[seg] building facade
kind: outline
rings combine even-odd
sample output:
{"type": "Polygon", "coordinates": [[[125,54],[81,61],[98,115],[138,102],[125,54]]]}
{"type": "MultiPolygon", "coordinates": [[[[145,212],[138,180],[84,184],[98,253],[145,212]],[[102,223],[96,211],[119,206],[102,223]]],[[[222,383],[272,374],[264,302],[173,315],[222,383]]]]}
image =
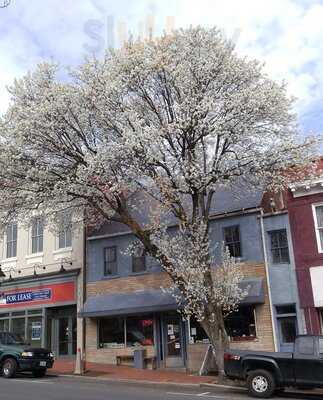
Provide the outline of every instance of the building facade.
{"type": "Polygon", "coordinates": [[[263,218],[264,245],[266,256],[266,262],[268,266],[268,278],[270,289],[275,336],[277,350],[282,351],[293,351],[293,347],[296,335],[305,333],[303,316],[300,308],[295,268],[294,253],[288,214],[286,210],[275,212],[269,212],[259,218],[263,218]]]}
{"type": "Polygon", "coordinates": [[[10,331],[18,334],[34,347],[48,347],[54,352],[56,357],[69,356],[75,356],[77,347],[82,347],[82,319],[77,318],[77,312],[83,301],[83,279],[82,274],[84,254],[84,236],[82,228],[65,228],[56,233],[48,229],[40,218],[34,218],[31,223],[29,228],[21,226],[14,222],[9,224],[0,244],[1,266],[0,305],[0,331],[10,331]]]}
{"type": "MultiPolygon", "coordinates": [[[[116,364],[121,362],[133,364],[131,357],[135,349],[141,348],[145,350],[148,366],[185,368],[194,372],[200,368],[208,347],[208,340],[204,331],[194,319],[183,321],[177,311],[177,306],[173,298],[161,289],[169,286],[169,278],[154,259],[140,252],[134,256],[127,254],[128,247],[136,238],[125,227],[116,223],[111,223],[93,232],[87,236],[86,300],[81,314],[86,320],[86,346],[85,351],[86,361],[92,362],[116,364]]],[[[217,208],[213,209],[210,223],[211,241],[215,262],[219,261],[220,249],[217,243],[224,241],[228,246],[231,253],[240,261],[246,278],[242,284],[248,290],[248,295],[240,305],[239,310],[228,317],[226,321],[232,347],[270,350],[274,350],[274,338],[262,243],[261,226],[259,222],[261,194],[234,199],[231,193],[221,193],[217,199],[217,208]]]]}
{"type": "Polygon", "coordinates": [[[287,193],[287,203],[294,249],[298,288],[299,292],[300,306],[304,314],[306,329],[306,333],[311,334],[322,334],[323,302],[323,226],[323,178],[316,178],[312,180],[293,185],[287,193]]]}

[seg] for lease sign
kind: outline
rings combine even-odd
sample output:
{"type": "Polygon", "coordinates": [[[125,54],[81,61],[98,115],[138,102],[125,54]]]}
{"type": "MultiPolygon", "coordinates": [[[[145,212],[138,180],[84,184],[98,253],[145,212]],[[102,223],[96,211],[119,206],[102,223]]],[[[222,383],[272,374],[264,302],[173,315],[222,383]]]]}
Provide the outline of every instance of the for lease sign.
{"type": "Polygon", "coordinates": [[[6,291],[0,292],[0,309],[6,308],[27,307],[30,305],[57,304],[55,303],[71,303],[76,301],[75,280],[71,281],[43,285],[35,287],[18,288],[10,289],[6,291]]]}
{"type": "Polygon", "coordinates": [[[38,301],[43,300],[47,300],[51,298],[51,289],[40,289],[42,290],[28,291],[13,293],[8,293],[2,294],[2,295],[0,299],[0,304],[5,305],[14,304],[28,302],[38,301]]]}

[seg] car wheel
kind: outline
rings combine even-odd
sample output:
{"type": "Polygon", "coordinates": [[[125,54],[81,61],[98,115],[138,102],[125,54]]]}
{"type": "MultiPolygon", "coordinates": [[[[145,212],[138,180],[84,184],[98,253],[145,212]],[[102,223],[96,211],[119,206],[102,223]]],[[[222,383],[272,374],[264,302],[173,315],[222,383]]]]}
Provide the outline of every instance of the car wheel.
{"type": "Polygon", "coordinates": [[[7,358],[2,364],[2,373],[3,377],[8,379],[10,378],[14,378],[16,374],[17,368],[17,364],[16,360],[12,358],[7,358]]]}
{"type": "Polygon", "coordinates": [[[276,387],[275,380],[273,374],[265,370],[256,370],[249,373],[247,381],[248,391],[251,396],[258,398],[268,398],[272,396],[275,391],[276,387]]]}
{"type": "Polygon", "coordinates": [[[41,378],[45,376],[46,374],[46,369],[39,369],[41,370],[36,370],[32,371],[33,376],[36,378],[41,378]]]}

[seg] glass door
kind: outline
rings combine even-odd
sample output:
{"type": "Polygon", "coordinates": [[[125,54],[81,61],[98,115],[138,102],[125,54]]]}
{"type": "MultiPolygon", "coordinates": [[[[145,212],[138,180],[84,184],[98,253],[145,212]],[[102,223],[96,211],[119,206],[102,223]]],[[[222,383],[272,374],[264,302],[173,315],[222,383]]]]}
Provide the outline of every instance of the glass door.
{"type": "Polygon", "coordinates": [[[56,318],[52,320],[52,349],[58,357],[67,356],[72,356],[76,354],[76,318],[71,316],[67,317],[62,317],[56,318]]]}
{"type": "Polygon", "coordinates": [[[69,340],[71,333],[69,330],[69,318],[59,318],[58,321],[58,340],[59,344],[58,348],[60,356],[64,356],[69,354],[69,340]]]}
{"type": "Polygon", "coordinates": [[[184,367],[183,354],[183,350],[182,345],[183,341],[182,334],[182,325],[180,317],[177,314],[165,316],[164,321],[165,355],[165,359],[166,367],[184,367]]]}

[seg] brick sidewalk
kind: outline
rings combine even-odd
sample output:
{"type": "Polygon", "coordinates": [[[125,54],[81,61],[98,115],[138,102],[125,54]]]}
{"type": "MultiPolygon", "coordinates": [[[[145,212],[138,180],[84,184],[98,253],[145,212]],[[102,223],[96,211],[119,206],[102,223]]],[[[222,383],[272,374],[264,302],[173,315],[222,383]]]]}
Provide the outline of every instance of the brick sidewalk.
{"type": "MultiPolygon", "coordinates": [[[[217,378],[214,376],[203,376],[191,375],[184,372],[180,372],[167,370],[148,370],[146,369],[142,370],[131,367],[91,363],[86,363],[86,369],[85,376],[92,377],[97,377],[118,380],[136,380],[166,383],[200,384],[205,383],[214,383],[217,378]]],[[[51,374],[74,374],[74,360],[57,359],[54,364],[54,368],[48,371],[51,374]]]]}

